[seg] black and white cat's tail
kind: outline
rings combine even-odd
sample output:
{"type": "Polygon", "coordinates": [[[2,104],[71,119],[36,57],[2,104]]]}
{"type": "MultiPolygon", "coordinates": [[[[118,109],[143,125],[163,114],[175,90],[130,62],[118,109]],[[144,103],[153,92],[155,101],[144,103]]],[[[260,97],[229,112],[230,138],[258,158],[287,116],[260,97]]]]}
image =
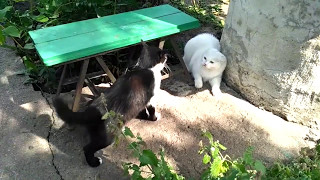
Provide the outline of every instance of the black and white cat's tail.
{"type": "Polygon", "coordinates": [[[53,105],[59,117],[65,122],[69,124],[77,124],[84,125],[95,124],[98,122],[96,121],[101,121],[101,118],[102,116],[100,112],[97,108],[93,107],[88,107],[85,111],[81,112],[73,112],[64,101],[62,98],[58,97],[53,99],[53,105]]]}

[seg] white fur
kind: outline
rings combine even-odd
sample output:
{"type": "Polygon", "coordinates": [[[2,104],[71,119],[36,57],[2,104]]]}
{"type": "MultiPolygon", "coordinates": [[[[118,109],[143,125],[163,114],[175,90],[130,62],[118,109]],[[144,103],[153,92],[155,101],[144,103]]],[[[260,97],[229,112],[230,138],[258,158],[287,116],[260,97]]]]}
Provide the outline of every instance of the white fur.
{"type": "Polygon", "coordinates": [[[160,63],[158,64],[152,68],[151,69],[151,70],[153,73],[155,81],[154,94],[158,94],[157,93],[160,89],[161,81],[162,77],[161,72],[165,65],[164,64],[166,63],[160,63]]]}
{"type": "Polygon", "coordinates": [[[100,166],[101,165],[103,161],[102,160],[100,157],[96,157],[99,159],[100,166]]]}
{"type": "Polygon", "coordinates": [[[196,36],[189,40],[185,46],[184,51],[184,55],[183,59],[188,69],[192,74],[194,78],[195,86],[197,88],[202,88],[204,82],[209,81],[212,88],[212,94],[216,96],[221,96],[220,86],[222,75],[227,63],[226,57],[220,52],[220,44],[218,39],[211,34],[207,33],[203,33],[196,36]]]}
{"type": "MultiPolygon", "coordinates": [[[[161,72],[166,65],[166,59],[164,63],[160,63],[155,66],[152,68],[149,69],[153,72],[153,73],[155,81],[155,85],[154,89],[153,96],[150,100],[148,104],[148,105],[152,105],[154,108],[157,103],[155,102],[157,101],[156,98],[160,91],[160,87],[162,78],[162,76],[161,72]]],[[[159,121],[160,118],[160,114],[156,112],[155,112],[156,113],[156,117],[157,117],[159,121]]]]}

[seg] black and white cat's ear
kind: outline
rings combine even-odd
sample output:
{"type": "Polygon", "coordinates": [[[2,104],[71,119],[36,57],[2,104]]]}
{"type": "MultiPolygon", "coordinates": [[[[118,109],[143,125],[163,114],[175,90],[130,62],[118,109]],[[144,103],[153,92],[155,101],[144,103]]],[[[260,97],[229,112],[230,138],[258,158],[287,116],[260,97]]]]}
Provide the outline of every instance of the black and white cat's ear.
{"type": "Polygon", "coordinates": [[[145,41],[144,42],[141,38],[141,44],[144,46],[148,46],[145,41]]]}
{"type": "Polygon", "coordinates": [[[160,61],[162,62],[166,62],[169,57],[170,57],[170,55],[168,51],[169,50],[160,50],[159,53],[160,61]]]}

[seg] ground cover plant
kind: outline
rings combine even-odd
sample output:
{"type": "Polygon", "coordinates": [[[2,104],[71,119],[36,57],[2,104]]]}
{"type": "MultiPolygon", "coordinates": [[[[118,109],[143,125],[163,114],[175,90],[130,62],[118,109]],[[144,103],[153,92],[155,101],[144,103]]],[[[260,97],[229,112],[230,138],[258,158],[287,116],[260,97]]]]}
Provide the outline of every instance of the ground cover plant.
{"type": "MultiPolygon", "coordinates": [[[[294,179],[315,180],[320,179],[320,142],[317,143],[316,147],[312,149],[306,148],[302,148],[298,158],[291,159],[286,162],[276,162],[270,166],[266,167],[262,161],[256,160],[253,156],[254,147],[248,147],[243,156],[235,159],[230,158],[228,155],[224,155],[225,148],[218,140],[214,140],[214,138],[210,132],[204,131],[203,133],[204,141],[200,141],[199,146],[199,154],[203,154],[202,162],[204,170],[201,175],[201,180],[247,180],[251,179],[264,180],[289,180],[294,179]]],[[[165,155],[165,150],[161,148],[158,154],[149,149],[144,149],[146,144],[139,135],[134,135],[126,126],[122,134],[127,137],[134,140],[127,146],[133,152],[132,154],[138,161],[138,163],[127,162],[123,164],[123,167],[126,175],[130,175],[132,180],[147,180],[151,179],[172,180],[176,180],[195,179],[191,177],[185,177],[174,170],[167,161],[165,155]]]]}

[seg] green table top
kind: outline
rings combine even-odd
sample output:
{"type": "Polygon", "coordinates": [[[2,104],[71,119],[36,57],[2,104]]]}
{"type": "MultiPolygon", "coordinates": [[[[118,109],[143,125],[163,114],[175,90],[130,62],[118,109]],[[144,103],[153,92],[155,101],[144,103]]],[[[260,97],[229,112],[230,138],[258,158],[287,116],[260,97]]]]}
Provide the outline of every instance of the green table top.
{"type": "Polygon", "coordinates": [[[42,60],[46,66],[51,66],[69,62],[81,58],[112,50],[119,48],[124,47],[138,43],[142,40],[146,41],[174,34],[183,31],[199,27],[199,21],[192,17],[169,5],[162,5],[160,6],[154,7],[107,16],[50,27],[29,32],[29,33],[42,60]]]}

